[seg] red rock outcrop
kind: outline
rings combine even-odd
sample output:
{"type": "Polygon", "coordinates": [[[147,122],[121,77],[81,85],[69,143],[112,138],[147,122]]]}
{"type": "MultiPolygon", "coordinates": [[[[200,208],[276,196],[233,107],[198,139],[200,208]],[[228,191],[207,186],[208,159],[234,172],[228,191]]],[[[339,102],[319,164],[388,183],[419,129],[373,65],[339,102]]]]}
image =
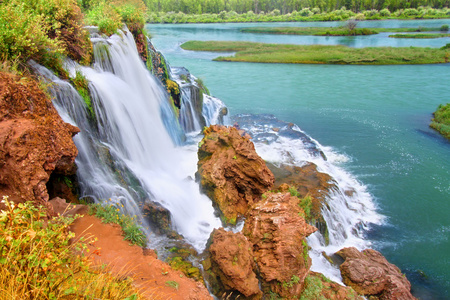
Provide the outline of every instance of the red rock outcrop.
{"type": "Polygon", "coordinates": [[[200,148],[198,152],[198,171],[197,176],[204,191],[213,201],[217,205],[224,217],[226,223],[235,223],[237,218],[246,214],[249,206],[260,199],[260,196],[266,191],[272,188],[274,181],[273,175],[267,167],[265,163],[258,155],[255,150],[253,143],[247,138],[242,136],[236,128],[217,125],[212,125],[203,131],[205,135],[200,144],[200,148]]]}
{"type": "Polygon", "coordinates": [[[311,265],[311,260],[308,255],[308,246],[304,239],[318,229],[306,223],[303,217],[304,213],[299,206],[299,198],[292,196],[288,193],[267,193],[260,202],[255,203],[249,211],[244,227],[243,231],[253,245],[253,251],[258,266],[259,274],[262,280],[263,291],[266,293],[270,290],[284,297],[292,297],[300,294],[303,286],[304,280],[308,273],[311,265]]]}
{"type": "Polygon", "coordinates": [[[40,89],[37,82],[30,78],[22,78],[10,74],[0,73],[0,195],[9,195],[13,201],[25,201],[30,200],[52,209],[48,204],[49,197],[46,185],[52,173],[67,175],[74,175],[76,170],[74,160],[78,153],[72,139],[79,129],[62,121],[47,95],[40,89]]]}
{"type": "Polygon", "coordinates": [[[281,191],[284,191],[283,186],[288,185],[295,188],[298,191],[299,197],[304,197],[308,196],[312,199],[310,210],[310,216],[306,221],[314,221],[314,224],[325,238],[327,241],[328,233],[327,225],[322,214],[322,208],[330,189],[337,188],[335,185],[331,176],[325,173],[319,172],[316,165],[313,163],[307,163],[301,167],[297,166],[286,165],[276,166],[268,164],[269,169],[272,171],[275,177],[275,187],[281,191]]]}
{"type": "Polygon", "coordinates": [[[222,228],[213,231],[212,236],[212,243],[209,249],[211,264],[211,271],[218,277],[226,292],[236,291],[240,293],[240,298],[244,298],[259,299],[263,296],[260,289],[258,280],[254,271],[256,267],[253,257],[252,246],[245,236],[240,233],[227,232],[222,228]]]}
{"type": "Polygon", "coordinates": [[[336,253],[340,256],[345,259],[344,263],[340,266],[341,273],[345,284],[352,287],[355,291],[362,295],[371,295],[376,296],[380,299],[385,300],[404,300],[417,299],[410,294],[411,284],[401,272],[399,268],[387,261],[386,258],[377,251],[372,249],[366,249],[361,252],[353,247],[342,249],[336,253]]]}

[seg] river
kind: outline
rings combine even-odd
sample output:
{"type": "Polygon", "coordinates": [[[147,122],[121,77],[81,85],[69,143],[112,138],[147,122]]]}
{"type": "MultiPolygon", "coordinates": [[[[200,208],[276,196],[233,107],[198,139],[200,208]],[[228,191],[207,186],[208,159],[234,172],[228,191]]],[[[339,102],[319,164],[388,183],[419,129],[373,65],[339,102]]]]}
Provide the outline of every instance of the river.
{"type": "MultiPolygon", "coordinates": [[[[319,143],[329,148],[341,158],[336,162],[366,187],[377,207],[377,213],[385,217],[380,225],[373,224],[366,233],[366,239],[390,261],[400,267],[412,283],[415,296],[421,299],[447,299],[450,289],[450,142],[428,127],[432,114],[439,104],[449,102],[450,88],[449,82],[450,64],[431,65],[371,66],[295,65],[213,62],[218,53],[184,51],[178,45],[189,40],[243,40],[259,42],[305,44],[341,44],[354,47],[377,46],[406,46],[441,47],[450,42],[450,38],[430,39],[393,39],[384,34],[360,37],[307,37],[241,33],[238,29],[251,26],[340,26],[339,22],[310,23],[206,24],[147,25],[153,43],[166,57],[172,66],[183,66],[205,82],[211,93],[225,102],[231,113],[272,114],[278,119],[296,124],[319,143]]],[[[360,22],[357,27],[439,27],[444,24],[450,24],[450,20],[429,20],[407,21],[390,20],[360,22]]]]}

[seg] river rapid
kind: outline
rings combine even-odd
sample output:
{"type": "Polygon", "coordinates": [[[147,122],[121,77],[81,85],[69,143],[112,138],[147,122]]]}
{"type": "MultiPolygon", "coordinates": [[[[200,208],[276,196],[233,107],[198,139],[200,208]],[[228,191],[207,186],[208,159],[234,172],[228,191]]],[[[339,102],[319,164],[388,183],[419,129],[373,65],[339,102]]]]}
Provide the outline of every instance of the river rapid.
{"type": "MultiPolygon", "coordinates": [[[[428,127],[432,114],[439,104],[449,102],[450,88],[449,82],[450,64],[431,65],[371,66],[296,65],[213,62],[218,53],[184,51],[179,46],[187,40],[242,40],[260,42],[302,44],[339,44],[355,47],[378,46],[404,46],[441,47],[450,42],[450,38],[430,39],[392,39],[385,33],[373,36],[355,37],[307,37],[241,33],[238,29],[251,26],[340,26],[340,22],[319,22],[313,23],[205,24],[147,25],[155,47],[163,53],[172,66],[182,66],[204,81],[212,94],[225,102],[231,114],[273,114],[277,119],[294,123],[321,145],[331,157],[333,163],[351,175],[370,197],[378,217],[370,226],[364,229],[366,241],[402,270],[413,284],[413,294],[421,299],[447,299],[450,289],[450,143],[428,127]]],[[[444,24],[450,24],[450,20],[431,20],[405,21],[361,21],[357,27],[439,27],[444,24]]],[[[269,155],[267,149],[262,149],[263,155],[269,155]]]]}

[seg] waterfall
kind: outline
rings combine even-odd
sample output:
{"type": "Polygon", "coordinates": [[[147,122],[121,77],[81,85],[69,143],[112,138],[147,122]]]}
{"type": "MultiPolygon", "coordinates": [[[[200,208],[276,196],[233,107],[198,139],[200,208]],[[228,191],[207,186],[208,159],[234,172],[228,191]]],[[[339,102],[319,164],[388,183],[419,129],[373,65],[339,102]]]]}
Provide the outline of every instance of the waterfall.
{"type": "Polygon", "coordinates": [[[182,96],[180,115],[180,122],[182,127],[185,132],[200,132],[203,127],[213,124],[227,124],[229,123],[226,116],[227,112],[225,104],[219,99],[211,96],[203,92],[202,88],[198,85],[198,79],[194,76],[186,69],[182,67],[172,67],[170,73],[171,79],[177,82],[180,87],[182,96]]]}
{"type": "Polygon", "coordinates": [[[322,208],[322,214],[327,224],[329,236],[329,242],[327,246],[324,238],[319,231],[306,238],[311,249],[308,253],[312,259],[312,270],[323,274],[334,281],[342,283],[340,271],[325,258],[322,253],[330,255],[343,248],[353,246],[361,250],[368,247],[369,243],[364,238],[364,232],[369,228],[370,224],[380,224],[384,218],[377,213],[375,205],[365,186],[339,166],[349,159],[345,156],[334,152],[331,148],[323,146],[307,135],[296,125],[286,123],[268,115],[238,115],[233,119],[252,136],[256,151],[263,159],[276,165],[284,164],[298,166],[302,166],[306,163],[310,162],[316,165],[319,172],[325,173],[331,176],[335,187],[330,190],[326,196],[325,203],[322,208]]]}
{"type": "MultiPolygon", "coordinates": [[[[47,74],[58,87],[53,89],[55,106],[64,120],[78,126],[81,131],[74,139],[79,152],[76,162],[78,167],[77,175],[80,183],[82,196],[89,196],[100,202],[107,200],[123,205],[125,212],[137,216],[146,225],[145,218],[141,215],[142,207],[149,201],[156,202],[170,211],[173,228],[198,250],[202,252],[212,230],[221,226],[220,219],[214,216],[214,211],[210,199],[200,193],[198,184],[193,180],[197,161],[196,146],[179,146],[182,142],[184,133],[179,125],[163,88],[148,71],[138,55],[132,35],[127,29],[108,38],[96,36],[92,40],[94,47],[94,68],[80,66],[69,61],[66,65],[72,78],[77,71],[82,73],[89,82],[93,108],[95,112],[95,120],[90,120],[84,101],[69,84],[47,74]]],[[[147,229],[147,234],[151,236],[151,231],[147,229]]]]}

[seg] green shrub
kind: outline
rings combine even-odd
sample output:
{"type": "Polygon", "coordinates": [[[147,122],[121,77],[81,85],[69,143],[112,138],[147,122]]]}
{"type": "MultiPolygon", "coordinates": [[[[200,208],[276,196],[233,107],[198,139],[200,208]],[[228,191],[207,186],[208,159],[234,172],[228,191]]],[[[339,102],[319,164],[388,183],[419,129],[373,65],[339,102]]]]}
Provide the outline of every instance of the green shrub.
{"type": "Polygon", "coordinates": [[[440,27],[440,31],[447,32],[445,31],[449,31],[449,25],[445,24],[440,27]]]}
{"type": "Polygon", "coordinates": [[[33,13],[26,9],[25,4],[17,4],[12,1],[8,3],[0,5],[0,51],[4,57],[2,59],[13,60],[18,59],[24,62],[30,58],[38,60],[46,55],[50,51],[57,53],[63,53],[63,48],[61,42],[50,38],[47,33],[50,29],[49,25],[45,23],[45,17],[41,15],[33,13]]]}
{"type": "Polygon", "coordinates": [[[380,16],[384,17],[388,17],[392,14],[391,13],[388,8],[383,8],[385,9],[380,10],[380,13],[379,11],[380,16]]]}
{"type": "MultiPolygon", "coordinates": [[[[131,32],[136,33],[141,31],[145,23],[145,18],[143,12],[145,7],[141,7],[128,3],[121,5],[115,7],[120,16],[122,20],[122,22],[126,24],[128,28],[131,32]]],[[[182,13],[177,15],[181,20],[184,14],[182,13]]]]}
{"type": "Polygon", "coordinates": [[[59,55],[64,54],[82,63],[86,64],[90,62],[92,49],[87,32],[83,27],[81,11],[74,0],[10,0],[0,2],[0,49],[4,56],[4,59],[18,59],[25,61],[32,58],[51,68],[62,69],[59,55]]]}
{"type": "Polygon", "coordinates": [[[101,2],[100,4],[96,6],[87,13],[87,19],[88,23],[93,25],[98,26],[100,31],[107,35],[111,35],[117,32],[122,26],[122,21],[121,17],[117,11],[115,10],[114,6],[110,4],[105,2],[101,2]]]}

